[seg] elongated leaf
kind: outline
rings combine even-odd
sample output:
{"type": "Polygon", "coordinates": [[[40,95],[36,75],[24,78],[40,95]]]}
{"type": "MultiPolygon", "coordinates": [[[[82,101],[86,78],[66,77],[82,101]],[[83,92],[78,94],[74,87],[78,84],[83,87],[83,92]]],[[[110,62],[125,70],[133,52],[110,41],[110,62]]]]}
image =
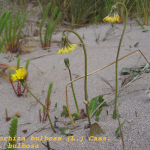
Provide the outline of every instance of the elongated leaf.
{"type": "Polygon", "coordinates": [[[12,36],[11,38],[12,34],[12,15],[10,16],[9,29],[9,42],[11,46],[12,40],[12,36]]]}
{"type": "Polygon", "coordinates": [[[138,19],[136,19],[136,22],[144,29],[145,29],[143,25],[142,25],[138,19]]]}
{"type": "Polygon", "coordinates": [[[4,38],[0,44],[0,53],[1,53],[3,46],[6,40],[6,38],[4,38]]]}
{"type": "Polygon", "coordinates": [[[51,4],[50,2],[47,6],[43,16],[43,18],[40,25],[40,29],[39,32],[40,36],[41,44],[43,43],[42,38],[42,27],[46,18],[48,12],[51,5],[51,4]]]}
{"type": "Polygon", "coordinates": [[[62,12],[60,12],[56,19],[50,27],[48,32],[49,38],[49,43],[51,40],[53,31],[56,25],[60,19],[60,18],[62,14],[62,12]]]}
{"type": "Polygon", "coordinates": [[[30,64],[30,59],[28,59],[26,63],[25,69],[28,70],[29,62],[30,64]]]}
{"type": "MultiPolygon", "coordinates": [[[[17,128],[18,118],[16,117],[14,117],[11,122],[9,130],[9,136],[13,139],[14,139],[15,136],[16,138],[17,132],[17,128]]],[[[16,144],[16,140],[12,140],[8,141],[8,146],[9,144],[10,142],[11,145],[16,144]]],[[[9,149],[7,146],[7,150],[9,150],[9,149]]]]}
{"type": "Polygon", "coordinates": [[[48,43],[49,41],[48,36],[49,38],[50,30],[49,32],[50,28],[51,24],[52,26],[52,21],[57,12],[58,8],[59,7],[55,7],[55,8],[51,16],[47,25],[47,26],[45,34],[45,43],[48,43]]]}
{"type": "Polygon", "coordinates": [[[134,46],[135,47],[137,47],[139,43],[138,41],[134,46]]]}
{"type": "Polygon", "coordinates": [[[18,43],[19,42],[20,34],[26,20],[26,17],[27,13],[25,13],[24,16],[22,23],[18,32],[17,37],[16,43],[18,43]]]}
{"type": "Polygon", "coordinates": [[[141,32],[147,32],[149,30],[144,30],[141,32]]]}
{"type": "Polygon", "coordinates": [[[2,16],[2,24],[0,24],[0,35],[1,35],[3,30],[7,23],[7,21],[12,11],[10,10],[7,14],[3,16],[2,14],[3,18],[2,16]],[[4,18],[4,16],[5,16],[5,17],[4,18]]]}
{"type": "Polygon", "coordinates": [[[18,25],[19,27],[20,18],[19,13],[20,15],[20,10],[18,10],[16,18],[14,23],[13,30],[12,44],[14,45],[15,44],[15,40],[16,36],[15,36],[17,31],[18,25]]]}
{"type": "Polygon", "coordinates": [[[57,103],[55,103],[55,108],[57,108],[57,103]]]}
{"type": "MultiPolygon", "coordinates": [[[[120,133],[120,127],[118,127],[115,133],[116,133],[117,138],[120,133]]],[[[121,124],[121,128],[122,128],[125,122],[125,121],[121,124]]]]}
{"type": "Polygon", "coordinates": [[[49,85],[47,96],[46,103],[49,107],[50,104],[50,97],[53,85],[52,81],[49,85]]]}

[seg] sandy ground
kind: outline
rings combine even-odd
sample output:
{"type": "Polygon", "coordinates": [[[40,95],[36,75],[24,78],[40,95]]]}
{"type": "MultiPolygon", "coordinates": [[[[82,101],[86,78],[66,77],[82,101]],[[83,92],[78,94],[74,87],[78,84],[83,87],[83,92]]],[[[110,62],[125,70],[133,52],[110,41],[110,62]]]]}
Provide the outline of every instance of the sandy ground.
{"type": "MultiPolygon", "coordinates": [[[[23,148],[26,149],[38,149],[42,150],[47,148],[42,145],[40,141],[33,140],[33,137],[39,137],[40,140],[41,136],[46,137],[61,137],[61,141],[50,141],[51,148],[58,150],[67,150],[71,149],[78,150],[82,149],[97,150],[99,149],[104,150],[115,150],[122,149],[122,143],[121,138],[116,138],[115,132],[118,127],[118,121],[112,119],[112,117],[114,106],[114,95],[107,101],[108,107],[104,107],[100,116],[98,123],[106,134],[98,135],[95,137],[102,137],[102,139],[106,137],[106,141],[88,141],[89,129],[84,129],[84,126],[88,123],[87,120],[83,122],[77,122],[78,127],[73,130],[72,131],[75,141],[68,141],[68,137],[62,135],[58,129],[56,134],[50,127],[48,121],[44,123],[39,122],[39,108],[43,109],[40,104],[37,104],[35,99],[28,93],[24,96],[20,97],[16,96],[10,84],[2,77],[0,77],[0,138],[1,136],[0,146],[4,149],[7,142],[1,137],[8,137],[9,126],[11,121],[5,122],[5,109],[7,108],[8,112],[8,116],[12,116],[15,112],[20,111],[21,116],[18,120],[18,126],[17,137],[25,137],[25,142],[18,141],[22,147],[23,144],[30,146],[39,146],[39,148],[23,148]],[[27,133],[21,132],[27,129],[27,133]],[[45,126],[46,126],[43,130],[39,130],[45,126]]],[[[53,87],[51,97],[50,115],[53,123],[55,116],[64,121],[69,121],[69,118],[60,117],[64,105],[66,105],[66,98],[65,93],[66,85],[69,81],[69,74],[64,63],[64,58],[69,58],[70,62],[70,67],[73,79],[84,75],[84,55],[82,47],[78,46],[74,52],[62,55],[55,55],[59,49],[58,43],[52,43],[50,50],[42,50],[40,43],[34,41],[26,43],[30,45],[37,45],[36,49],[33,52],[21,55],[21,66],[25,66],[25,61],[29,58],[36,58],[31,60],[29,67],[29,76],[27,81],[29,88],[35,95],[39,99],[44,103],[47,95],[47,90],[50,82],[53,82],[53,87]],[[57,107],[54,111],[54,106],[57,101],[57,107]],[[39,58],[37,57],[45,54],[49,54],[39,58]]],[[[148,73],[144,73],[139,78],[123,91],[118,99],[118,104],[121,124],[125,119],[126,121],[122,129],[124,136],[125,146],[127,150],[150,150],[150,101],[146,95],[146,90],[149,86],[150,76],[148,73]]],[[[92,25],[74,30],[82,37],[84,33],[84,42],[86,47],[88,60],[88,74],[115,61],[120,37],[123,29],[123,25],[118,24],[113,34],[103,41],[104,36],[111,25],[109,23],[105,24],[97,25],[92,25]],[[100,36],[98,42],[95,41],[99,34],[100,36]]],[[[149,25],[144,27],[149,30],[148,32],[141,32],[144,30],[134,22],[129,21],[127,26],[125,35],[123,40],[120,54],[120,58],[138,49],[142,51],[148,60],[150,60],[150,34],[149,34],[150,29],[149,25]],[[138,47],[133,47],[137,42],[139,42],[138,47]],[[129,26],[131,22],[133,26],[129,26]]],[[[88,76],[88,96],[89,100],[101,94],[106,99],[112,92],[111,87],[101,80],[101,77],[107,79],[112,86],[115,87],[115,64],[92,75],[88,76]]],[[[144,58],[137,52],[119,62],[119,88],[121,88],[121,83],[125,77],[120,75],[121,67],[132,67],[139,66],[146,62],[144,58]]],[[[82,78],[74,83],[75,92],[80,109],[85,108],[84,99],[84,79],[82,78]]],[[[2,53],[0,56],[1,63],[6,63],[9,65],[16,65],[16,58],[14,53],[13,55],[13,59],[5,59],[11,55],[2,53]]],[[[70,85],[68,89],[69,102],[71,113],[75,113],[76,109],[73,98],[70,85]]],[[[52,37],[52,41],[61,41],[61,29],[52,37]]],[[[73,43],[80,43],[77,37],[69,32],[69,40],[73,43]]],[[[57,123],[58,127],[64,127],[63,123],[57,123]]],[[[92,120],[93,124],[95,121],[95,116],[92,120]]],[[[46,140],[42,142],[46,144],[46,140]]],[[[5,74],[8,74],[7,69],[5,74]]]]}

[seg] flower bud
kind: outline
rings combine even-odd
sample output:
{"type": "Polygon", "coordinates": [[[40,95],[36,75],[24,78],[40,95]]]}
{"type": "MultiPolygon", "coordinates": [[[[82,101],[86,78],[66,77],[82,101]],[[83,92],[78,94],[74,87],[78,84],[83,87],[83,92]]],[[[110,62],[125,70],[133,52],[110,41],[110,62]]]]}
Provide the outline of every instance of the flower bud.
{"type": "Polygon", "coordinates": [[[23,87],[27,87],[27,85],[25,79],[21,80],[20,81],[23,87]]]}
{"type": "Polygon", "coordinates": [[[70,64],[69,63],[69,59],[67,58],[65,58],[64,61],[66,67],[69,68],[70,64]]]}

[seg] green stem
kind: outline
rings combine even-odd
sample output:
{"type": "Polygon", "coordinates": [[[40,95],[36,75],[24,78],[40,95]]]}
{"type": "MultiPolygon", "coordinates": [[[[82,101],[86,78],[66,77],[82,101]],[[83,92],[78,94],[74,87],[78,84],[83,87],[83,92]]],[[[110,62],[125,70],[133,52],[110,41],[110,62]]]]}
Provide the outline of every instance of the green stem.
{"type": "Polygon", "coordinates": [[[83,41],[81,37],[75,32],[71,30],[64,30],[63,32],[67,31],[70,32],[74,33],[79,39],[80,41],[83,45],[84,54],[85,58],[85,79],[84,83],[85,95],[85,100],[87,101],[86,108],[87,113],[88,117],[89,125],[91,125],[91,122],[88,109],[88,100],[87,87],[87,55],[85,46],[83,41]]]}
{"type": "Polygon", "coordinates": [[[115,105],[113,115],[113,119],[116,119],[117,117],[117,103],[118,89],[118,64],[119,54],[121,46],[122,41],[125,31],[127,22],[128,14],[127,9],[124,4],[123,4],[119,2],[114,5],[116,5],[120,4],[123,5],[126,11],[126,18],[123,31],[121,37],[119,44],[118,49],[116,60],[116,86],[115,101],[115,105]]]}
{"type": "MultiPolygon", "coordinates": [[[[71,82],[71,86],[74,99],[76,107],[79,117],[81,116],[80,113],[77,102],[74,90],[73,83],[71,82]]],[[[70,78],[70,82],[71,80],[72,82],[72,77],[71,72],[69,67],[68,67],[70,78]]]]}
{"type": "Polygon", "coordinates": [[[55,130],[51,121],[49,113],[47,109],[42,102],[39,101],[30,90],[26,87],[25,87],[30,94],[42,105],[45,109],[47,113],[49,120],[49,121],[54,132],[56,133],[56,130],[55,130]]]}

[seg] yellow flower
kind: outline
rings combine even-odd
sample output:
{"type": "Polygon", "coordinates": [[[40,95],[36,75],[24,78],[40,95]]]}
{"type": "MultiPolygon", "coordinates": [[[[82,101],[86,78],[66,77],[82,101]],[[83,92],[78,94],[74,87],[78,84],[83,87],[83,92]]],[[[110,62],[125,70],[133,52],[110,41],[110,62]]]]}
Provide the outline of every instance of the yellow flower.
{"type": "Polygon", "coordinates": [[[68,36],[63,33],[62,36],[62,42],[61,47],[58,52],[57,54],[61,54],[59,53],[63,54],[66,53],[70,53],[72,51],[76,48],[77,45],[78,47],[78,44],[74,44],[70,43],[67,37],[68,36]]]}
{"type": "Polygon", "coordinates": [[[27,74],[27,70],[24,68],[16,70],[16,73],[14,74],[12,74],[12,79],[13,81],[20,80],[26,79],[25,78],[27,74]]]}
{"type": "Polygon", "coordinates": [[[110,15],[106,16],[103,20],[103,22],[108,22],[112,23],[116,22],[120,22],[120,16],[118,14],[114,13],[114,16],[110,15]]]}
{"type": "Polygon", "coordinates": [[[65,46],[60,48],[57,54],[61,54],[59,53],[63,54],[65,53],[69,53],[74,50],[75,50],[76,46],[78,46],[78,44],[74,44],[68,43],[69,44],[65,46]]]}

